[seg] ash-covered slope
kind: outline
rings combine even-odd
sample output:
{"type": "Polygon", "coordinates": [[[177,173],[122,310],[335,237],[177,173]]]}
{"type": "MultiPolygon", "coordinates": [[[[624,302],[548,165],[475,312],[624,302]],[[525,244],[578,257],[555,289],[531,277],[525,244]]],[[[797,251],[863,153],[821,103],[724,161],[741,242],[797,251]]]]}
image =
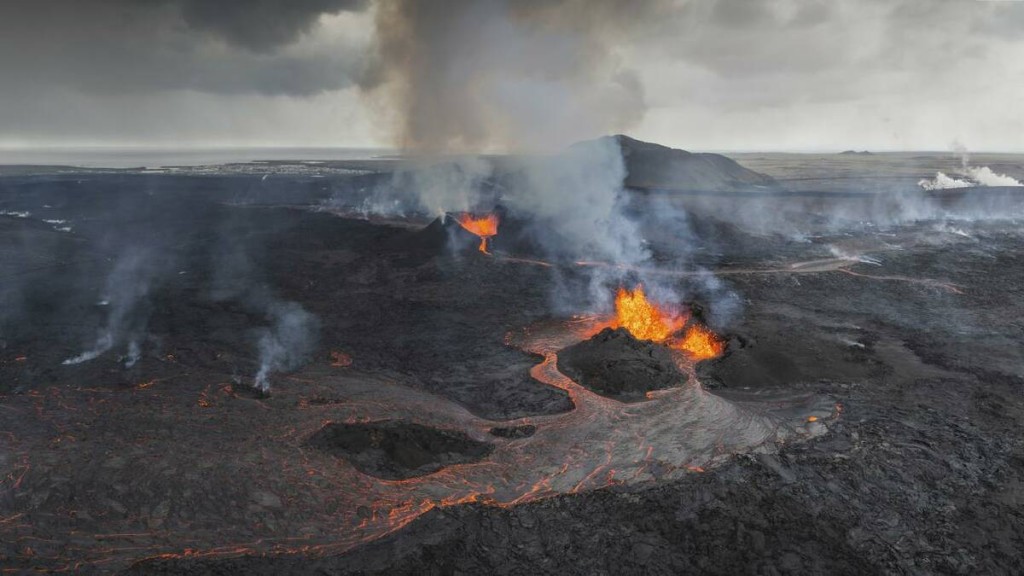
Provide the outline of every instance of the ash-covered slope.
{"type": "Polygon", "coordinates": [[[694,191],[731,191],[780,190],[781,186],[770,176],[748,169],[726,156],[710,153],[694,153],[634,139],[624,135],[604,137],[615,139],[621,148],[627,172],[625,184],[629,188],[667,190],[694,191]]]}

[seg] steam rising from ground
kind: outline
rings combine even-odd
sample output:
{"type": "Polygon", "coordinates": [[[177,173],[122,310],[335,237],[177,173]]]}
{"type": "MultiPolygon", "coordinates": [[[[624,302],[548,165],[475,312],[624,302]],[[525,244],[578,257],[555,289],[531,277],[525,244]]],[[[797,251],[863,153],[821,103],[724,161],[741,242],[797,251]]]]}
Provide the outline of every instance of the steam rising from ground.
{"type": "Polygon", "coordinates": [[[977,185],[972,182],[966,180],[953,178],[938,170],[934,179],[930,180],[926,179],[922,179],[917,183],[920,187],[926,190],[940,190],[945,189],[968,188],[977,185]]]}
{"type": "Polygon", "coordinates": [[[314,350],[318,341],[320,320],[297,303],[279,298],[269,286],[253,256],[252,224],[239,216],[235,221],[225,223],[219,250],[212,254],[212,264],[215,271],[209,296],[213,301],[238,302],[249,311],[264,317],[268,324],[253,331],[259,356],[259,366],[253,378],[253,386],[263,392],[269,391],[271,386],[270,376],[276,372],[291,370],[300,367],[314,350]]]}
{"type": "Polygon", "coordinates": [[[988,166],[981,167],[969,167],[967,170],[968,175],[977,182],[985,186],[1006,186],[1017,187],[1024,186],[1021,182],[1010,176],[993,172],[988,166]]]}
{"type": "Polygon", "coordinates": [[[952,177],[938,170],[934,179],[922,179],[917,184],[922,188],[930,191],[937,190],[965,188],[980,186],[991,187],[1001,186],[1016,187],[1024,186],[1021,182],[1010,176],[997,173],[987,166],[976,167],[970,166],[967,148],[959,143],[955,143],[953,147],[955,151],[960,153],[962,170],[965,178],[952,177]]]}
{"type": "Polygon", "coordinates": [[[316,332],[319,325],[318,319],[295,302],[272,301],[268,307],[267,316],[270,321],[270,326],[259,331],[258,347],[260,354],[260,367],[254,379],[254,387],[265,392],[270,390],[269,378],[272,372],[290,370],[300,367],[308,358],[316,344],[316,332]]]}
{"type": "Polygon", "coordinates": [[[160,256],[152,254],[148,249],[131,247],[120,255],[107,280],[101,305],[108,309],[106,324],[100,331],[92,348],[76,356],[62,361],[66,365],[73,365],[95,359],[118,345],[126,344],[125,367],[132,367],[141,357],[141,341],[145,336],[149,316],[148,303],[149,291],[162,269],[157,263],[160,256]]]}
{"type": "Polygon", "coordinates": [[[920,187],[926,190],[935,190],[965,188],[980,186],[992,187],[997,186],[1019,187],[1024,186],[1022,182],[1008,175],[996,173],[987,166],[977,167],[968,166],[965,170],[967,178],[961,179],[949,176],[941,171],[937,172],[934,179],[923,179],[918,183],[920,187]]]}
{"type": "MultiPolygon", "coordinates": [[[[255,254],[260,248],[266,232],[250,219],[251,214],[239,207],[221,226],[219,241],[214,243],[208,256],[212,273],[205,296],[212,301],[239,305],[249,317],[263,320],[263,325],[237,334],[239,338],[250,338],[259,356],[258,366],[250,369],[254,387],[267,392],[273,373],[298,368],[317,346],[319,320],[297,303],[280,298],[275,292],[255,254]]],[[[118,359],[129,369],[142,358],[152,309],[170,278],[180,278],[187,283],[196,270],[178,270],[177,246],[187,246],[189,235],[197,230],[175,229],[178,205],[160,205],[160,220],[156,215],[145,231],[113,228],[105,242],[108,246],[121,247],[99,293],[97,306],[106,314],[95,339],[87,350],[63,361],[63,365],[75,365],[94,360],[123,345],[124,354],[118,359]]],[[[126,212],[142,210],[134,200],[124,205],[126,212]]],[[[139,196],[143,202],[152,201],[149,196],[139,196]]],[[[196,280],[206,277],[197,273],[196,280]]]]}

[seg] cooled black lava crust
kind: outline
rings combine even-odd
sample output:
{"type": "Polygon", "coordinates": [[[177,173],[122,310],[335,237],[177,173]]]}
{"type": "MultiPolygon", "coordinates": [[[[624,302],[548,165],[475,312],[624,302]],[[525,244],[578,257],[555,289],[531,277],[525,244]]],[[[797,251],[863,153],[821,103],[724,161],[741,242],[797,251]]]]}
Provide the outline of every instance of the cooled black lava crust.
{"type": "Polygon", "coordinates": [[[624,328],[614,329],[606,328],[589,339],[565,348],[558,353],[558,369],[581,385],[601,395],[625,402],[643,401],[647,392],[684,385],[688,377],[677,369],[668,349],[656,343],[636,339],[624,328]]]}

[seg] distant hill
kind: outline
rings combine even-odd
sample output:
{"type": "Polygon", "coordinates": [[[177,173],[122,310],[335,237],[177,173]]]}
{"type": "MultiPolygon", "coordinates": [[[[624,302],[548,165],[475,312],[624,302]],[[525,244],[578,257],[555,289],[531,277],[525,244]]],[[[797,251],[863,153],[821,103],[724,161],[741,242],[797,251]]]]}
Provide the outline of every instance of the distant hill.
{"type": "Polygon", "coordinates": [[[840,155],[872,155],[872,153],[866,150],[860,151],[850,150],[846,150],[842,152],[841,151],[840,155]]]}
{"type": "Polygon", "coordinates": [[[732,191],[759,189],[780,190],[781,186],[771,177],[746,168],[726,156],[710,153],[694,153],[657,144],[645,142],[623,135],[616,135],[602,138],[612,138],[619,143],[627,170],[626,187],[651,190],[732,191]]]}

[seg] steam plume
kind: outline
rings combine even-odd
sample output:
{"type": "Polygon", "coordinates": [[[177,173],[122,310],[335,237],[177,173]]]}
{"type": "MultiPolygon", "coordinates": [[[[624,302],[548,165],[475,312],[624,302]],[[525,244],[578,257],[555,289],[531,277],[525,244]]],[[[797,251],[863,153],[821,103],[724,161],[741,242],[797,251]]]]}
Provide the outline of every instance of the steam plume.
{"type": "Polygon", "coordinates": [[[1008,175],[997,173],[987,166],[971,166],[967,148],[961,142],[954,142],[952,146],[953,150],[960,154],[961,168],[966,178],[959,178],[951,177],[941,171],[937,172],[934,179],[922,179],[917,184],[922,188],[930,191],[935,190],[964,188],[980,186],[989,187],[1017,187],[1024,186],[1022,182],[1008,175]]]}
{"type": "Polygon", "coordinates": [[[920,187],[926,190],[938,190],[947,189],[966,188],[975,186],[975,184],[967,180],[954,178],[938,170],[934,179],[930,180],[926,179],[922,179],[917,183],[920,187]]]}
{"type": "Polygon", "coordinates": [[[261,330],[258,345],[260,356],[260,367],[254,379],[254,386],[265,393],[270,387],[269,377],[272,372],[295,369],[301,365],[312,351],[316,343],[316,333],[320,323],[315,316],[305,310],[298,303],[274,301],[268,306],[267,315],[271,323],[270,327],[261,330]]]}
{"type": "Polygon", "coordinates": [[[967,167],[967,173],[972,179],[984,186],[1002,186],[1019,187],[1024,186],[1020,181],[1008,175],[996,173],[986,166],[980,167],[967,167]]]}
{"type": "MultiPolygon", "coordinates": [[[[606,0],[451,0],[447,1],[383,0],[378,3],[377,28],[381,82],[373,95],[393,113],[394,144],[428,158],[444,154],[488,151],[547,152],[564,149],[567,144],[626,129],[640,120],[646,111],[642,88],[635,73],[623,64],[623,55],[615,51],[625,38],[674,6],[668,1],[629,3],[606,0]]],[[[590,287],[581,305],[608,307],[613,289],[651,260],[651,252],[629,207],[630,199],[622,184],[626,173],[619,141],[600,137],[553,156],[516,157],[497,168],[486,160],[444,156],[444,162],[427,171],[416,166],[409,175],[399,175],[384,200],[378,198],[373,205],[394,206],[395,188],[413,188],[420,208],[429,213],[472,209],[485,182],[501,181],[500,201],[530,224],[530,236],[556,260],[596,260],[608,265],[588,269],[590,287]]],[[[651,293],[675,300],[672,290],[659,290],[658,279],[641,279],[651,293]]]]}
{"type": "Polygon", "coordinates": [[[237,301],[251,312],[265,316],[268,325],[253,331],[259,356],[259,367],[253,377],[253,386],[264,393],[270,390],[270,376],[275,372],[295,369],[305,362],[316,347],[320,326],[319,319],[296,302],[281,299],[272,290],[263,276],[264,270],[254,260],[252,250],[256,247],[250,235],[252,222],[239,217],[224,224],[222,240],[218,250],[212,254],[214,275],[209,296],[215,301],[237,301]]]}
{"type": "Polygon", "coordinates": [[[131,248],[122,253],[107,279],[103,303],[109,308],[105,326],[100,331],[92,348],[76,356],[62,361],[67,366],[93,360],[120,344],[127,344],[127,352],[124,359],[126,367],[132,367],[141,356],[140,338],[144,337],[149,318],[148,297],[150,290],[160,271],[153,256],[147,249],[131,248]]]}

